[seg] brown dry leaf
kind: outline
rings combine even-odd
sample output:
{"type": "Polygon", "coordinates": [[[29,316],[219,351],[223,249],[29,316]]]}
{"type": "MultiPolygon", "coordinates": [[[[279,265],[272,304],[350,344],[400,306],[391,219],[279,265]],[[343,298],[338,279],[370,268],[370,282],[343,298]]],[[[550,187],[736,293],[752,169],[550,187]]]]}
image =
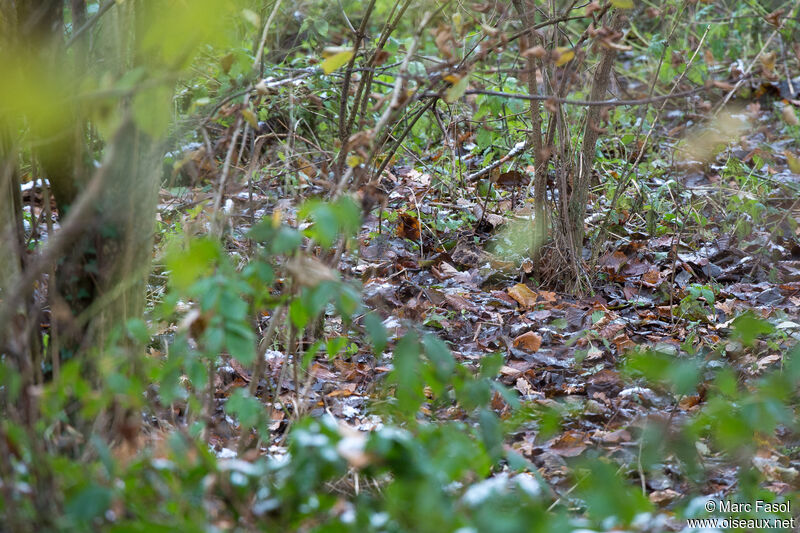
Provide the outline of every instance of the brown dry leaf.
{"type": "Polygon", "coordinates": [[[762,371],[776,363],[782,360],[783,356],[779,354],[772,354],[759,359],[757,362],[758,369],[762,371]]]}
{"type": "Polygon", "coordinates": [[[618,354],[623,354],[628,350],[633,349],[636,345],[628,336],[627,334],[623,333],[611,339],[616,347],[618,354]]]}
{"type": "Polygon", "coordinates": [[[533,307],[537,300],[537,294],[534,292],[524,284],[519,283],[508,289],[508,294],[523,307],[533,307]]]}
{"type": "Polygon", "coordinates": [[[325,281],[334,281],[338,280],[338,273],[325,265],[320,260],[310,256],[302,255],[298,255],[285,263],[286,269],[300,286],[311,287],[316,286],[325,281]]]}
{"type": "Polygon", "coordinates": [[[665,506],[672,502],[681,497],[681,494],[671,489],[666,489],[664,490],[660,490],[650,493],[648,497],[651,502],[659,506],[665,506]]]}
{"type": "Polygon", "coordinates": [[[449,26],[441,25],[435,30],[435,45],[442,55],[447,59],[452,59],[453,57],[452,47],[453,37],[449,26]]]}
{"type": "Polygon", "coordinates": [[[585,361],[593,361],[603,358],[604,352],[593,344],[590,344],[585,357],[585,361]]]}
{"type": "Polygon", "coordinates": [[[604,267],[604,270],[611,273],[618,273],[628,260],[627,256],[622,251],[616,251],[610,254],[606,254],[599,259],[599,264],[604,267]]]}
{"type": "Polygon", "coordinates": [[[784,104],[782,111],[782,117],[785,122],[791,126],[797,126],[800,122],[795,112],[794,107],[790,104],[784,104]]]}
{"type": "Polygon", "coordinates": [[[779,8],[764,17],[767,22],[776,27],[780,26],[781,18],[785,12],[785,8],[779,8]]]}
{"type": "Polygon", "coordinates": [[[595,437],[599,437],[604,443],[609,444],[618,444],[622,442],[631,442],[631,433],[624,429],[620,429],[612,432],[599,431],[595,433],[595,437]]]}
{"type": "Polygon", "coordinates": [[[609,317],[606,315],[596,324],[594,329],[598,329],[598,332],[601,337],[609,340],[616,337],[620,332],[624,330],[626,326],[624,322],[620,320],[616,320],[612,321],[607,319],[609,317]]]}
{"type": "Polygon", "coordinates": [[[228,362],[235,372],[237,377],[248,383],[251,381],[250,372],[246,370],[243,366],[239,361],[232,357],[228,362]]]}
{"type": "Polygon", "coordinates": [[[780,457],[768,456],[770,457],[758,456],[752,458],[752,465],[761,472],[768,481],[781,481],[791,483],[795,483],[800,475],[797,469],[783,466],[780,461],[780,457]]]}
{"type": "Polygon", "coordinates": [[[764,75],[768,76],[774,72],[777,57],[777,53],[773,51],[773,52],[766,54],[762,54],[759,59],[762,67],[762,71],[764,75]]]}
{"type": "Polygon", "coordinates": [[[331,380],[336,379],[337,375],[332,372],[327,368],[323,366],[318,363],[313,363],[310,369],[310,373],[316,378],[327,381],[331,380]]]}
{"type": "Polygon", "coordinates": [[[390,53],[385,50],[381,49],[375,55],[373,59],[374,64],[377,66],[384,64],[389,57],[390,57],[390,53]]]}
{"type": "Polygon", "coordinates": [[[659,269],[653,268],[644,273],[641,278],[642,284],[651,287],[655,287],[659,285],[661,281],[661,277],[659,269]]]}
{"type": "Polygon", "coordinates": [[[526,185],[530,181],[522,172],[515,170],[510,170],[510,171],[499,174],[495,180],[498,186],[509,187],[518,187],[526,185]]]}
{"type": "Polygon", "coordinates": [[[536,392],[531,385],[528,380],[521,376],[516,380],[515,389],[523,396],[532,396],[536,394],[536,392]]]}
{"type": "Polygon", "coordinates": [[[717,80],[714,80],[712,83],[713,86],[727,92],[733,91],[736,87],[732,84],[724,81],[717,80]]]}
{"type": "Polygon", "coordinates": [[[690,396],[685,396],[679,401],[678,406],[681,410],[685,411],[690,409],[698,405],[701,401],[701,397],[698,395],[692,395],[690,396]]]}
{"type": "Polygon", "coordinates": [[[310,161],[302,156],[298,156],[295,160],[295,166],[297,170],[303,173],[306,177],[311,178],[315,177],[319,171],[315,165],[310,161]]]}
{"type": "Polygon", "coordinates": [[[594,0],[585,7],[585,15],[586,17],[590,17],[595,11],[599,11],[602,9],[599,2],[596,0],[594,0]]]}
{"type": "Polygon", "coordinates": [[[530,331],[516,337],[513,341],[513,346],[528,352],[531,353],[538,351],[541,345],[542,339],[539,335],[531,331],[530,331]]]}
{"type": "Polygon", "coordinates": [[[505,376],[517,376],[521,374],[523,370],[517,369],[503,364],[499,370],[499,374],[505,376]]]}
{"type": "Polygon", "coordinates": [[[557,454],[564,457],[575,457],[581,455],[587,448],[586,442],[583,433],[571,430],[564,433],[552,441],[550,448],[557,454]]]}
{"type": "Polygon", "coordinates": [[[529,48],[525,50],[521,54],[522,56],[527,58],[532,57],[542,59],[546,54],[546,50],[541,45],[529,48]]]}
{"type": "Polygon", "coordinates": [[[558,298],[556,292],[546,291],[543,290],[538,292],[538,296],[545,302],[550,303],[555,303],[558,298]]]}
{"type": "Polygon", "coordinates": [[[458,295],[454,295],[446,294],[444,297],[444,301],[452,308],[456,311],[465,311],[476,312],[477,310],[474,304],[462,296],[458,295]]]}
{"type": "Polygon", "coordinates": [[[345,389],[339,389],[331,392],[327,394],[327,397],[333,398],[340,397],[348,397],[354,394],[353,393],[353,392],[349,390],[345,389]]]}
{"type": "Polygon", "coordinates": [[[402,238],[406,238],[417,242],[421,236],[420,224],[418,218],[406,213],[399,213],[399,223],[397,229],[397,235],[402,238]]]}

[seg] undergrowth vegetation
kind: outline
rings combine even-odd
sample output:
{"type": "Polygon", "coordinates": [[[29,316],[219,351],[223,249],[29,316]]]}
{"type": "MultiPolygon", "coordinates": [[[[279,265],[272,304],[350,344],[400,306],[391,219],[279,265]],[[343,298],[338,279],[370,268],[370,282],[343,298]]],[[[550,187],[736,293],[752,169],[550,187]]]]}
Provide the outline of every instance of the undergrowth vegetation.
{"type": "Polygon", "coordinates": [[[700,531],[689,518],[727,518],[716,530],[790,529],[800,482],[797,385],[800,380],[800,229],[800,138],[797,24],[798,3],[611,0],[579,4],[516,0],[467,3],[418,1],[91,1],[2,3],[0,142],[0,340],[0,531],[700,531]]]}

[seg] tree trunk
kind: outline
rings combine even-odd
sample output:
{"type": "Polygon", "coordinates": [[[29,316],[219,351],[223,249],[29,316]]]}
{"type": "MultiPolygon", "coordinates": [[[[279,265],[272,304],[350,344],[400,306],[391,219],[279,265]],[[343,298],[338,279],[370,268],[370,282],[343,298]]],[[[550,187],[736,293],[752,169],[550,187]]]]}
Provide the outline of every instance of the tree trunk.
{"type": "MultiPolygon", "coordinates": [[[[104,160],[105,169],[96,170],[88,163],[98,139],[92,139],[78,105],[65,105],[57,125],[31,129],[30,136],[39,146],[30,153],[48,179],[63,224],[82,195],[91,176],[102,171],[103,180],[91,203],[81,215],[81,232],[71,236],[55,266],[55,279],[49,280],[48,289],[55,304],[51,313],[52,331],[58,332],[59,357],[72,357],[90,347],[102,348],[112,327],[132,317],[141,317],[144,306],[144,286],[149,269],[159,180],[160,142],[142,131],[130,117],[131,100],[125,97],[116,110],[124,117],[119,130],[107,140],[105,151],[114,155],[104,160]]],[[[63,1],[20,0],[2,5],[5,50],[23,50],[30,63],[63,72],[69,63],[64,44],[63,1]]],[[[147,23],[136,12],[143,2],[130,2],[116,6],[113,16],[122,18],[123,34],[113,34],[123,45],[120,55],[103,59],[123,72],[138,60],[131,46],[147,23]]],[[[87,49],[78,39],[72,50],[74,76],[64,75],[65,86],[81,78],[82,69],[96,60],[83,55],[87,49]]],[[[6,200],[15,196],[2,194],[0,229],[11,228],[11,214],[18,210],[6,200]]],[[[5,259],[0,265],[0,281],[18,279],[25,275],[5,259]]],[[[76,24],[86,19],[83,0],[71,0],[76,24]]],[[[5,180],[0,185],[4,191],[13,186],[5,180]]],[[[32,292],[32,286],[21,291],[27,298],[32,292]]],[[[39,317],[27,316],[29,323],[38,323],[39,317]]],[[[67,238],[57,231],[50,239],[67,238]]],[[[17,336],[10,328],[6,333],[17,336]]]]}
{"type": "MultiPolygon", "coordinates": [[[[576,176],[568,202],[567,218],[565,222],[571,248],[570,252],[578,279],[582,271],[581,264],[582,250],[585,231],[584,222],[594,161],[596,157],[596,146],[601,130],[601,119],[604,107],[592,106],[587,109],[586,119],[581,150],[578,155],[576,176]]],[[[609,85],[611,72],[617,52],[613,47],[606,47],[595,70],[589,98],[590,101],[602,101],[606,96],[609,85]]],[[[625,15],[619,10],[614,13],[610,26],[615,31],[621,28],[625,15]]]]}
{"type": "MultiPolygon", "coordinates": [[[[538,268],[541,262],[542,247],[546,240],[549,229],[549,218],[546,207],[547,167],[549,160],[549,150],[543,145],[544,133],[542,126],[541,103],[537,100],[530,103],[530,111],[532,127],[532,131],[529,135],[528,144],[533,146],[534,152],[534,218],[532,230],[532,260],[538,268]]],[[[526,3],[522,0],[513,0],[513,4],[519,15],[524,28],[530,29],[529,33],[523,34],[520,38],[520,49],[522,53],[533,46],[541,44],[534,27],[535,21],[530,15],[526,3]]],[[[529,95],[539,95],[536,75],[537,69],[537,60],[532,56],[528,54],[526,62],[528,89],[529,95]]]]}

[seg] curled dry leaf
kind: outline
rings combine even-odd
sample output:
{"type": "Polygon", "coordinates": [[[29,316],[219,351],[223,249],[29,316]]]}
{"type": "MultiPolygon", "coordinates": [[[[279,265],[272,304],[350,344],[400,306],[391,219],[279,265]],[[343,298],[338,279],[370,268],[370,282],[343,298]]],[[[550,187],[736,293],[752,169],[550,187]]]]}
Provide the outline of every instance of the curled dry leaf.
{"type": "Polygon", "coordinates": [[[434,40],[437,48],[442,55],[444,57],[449,60],[453,58],[452,46],[453,38],[452,33],[449,27],[441,24],[434,32],[435,36],[434,40]]]}
{"type": "Polygon", "coordinates": [[[521,54],[522,56],[527,58],[532,57],[541,59],[546,55],[546,51],[543,46],[538,45],[524,50],[521,54]]]}
{"type": "Polygon", "coordinates": [[[528,380],[521,376],[517,380],[515,386],[516,390],[523,396],[532,396],[536,394],[536,392],[531,385],[528,380]]]}
{"type": "Polygon", "coordinates": [[[785,8],[779,8],[764,17],[766,21],[772,25],[777,27],[781,25],[781,19],[785,11],[785,8]]]}
{"type": "Polygon", "coordinates": [[[600,3],[596,0],[594,0],[585,7],[585,14],[587,17],[592,15],[595,11],[600,11],[601,7],[600,3]]]}

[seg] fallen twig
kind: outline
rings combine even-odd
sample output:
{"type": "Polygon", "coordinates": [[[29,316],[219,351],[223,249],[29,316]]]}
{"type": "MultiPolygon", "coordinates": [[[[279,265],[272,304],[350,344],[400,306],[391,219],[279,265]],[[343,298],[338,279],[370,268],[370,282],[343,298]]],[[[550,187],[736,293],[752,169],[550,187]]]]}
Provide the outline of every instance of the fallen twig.
{"type": "Polygon", "coordinates": [[[500,159],[476,172],[469,175],[465,178],[469,183],[477,180],[503,164],[525,152],[528,144],[524,141],[520,141],[504,156],[500,159]]]}

